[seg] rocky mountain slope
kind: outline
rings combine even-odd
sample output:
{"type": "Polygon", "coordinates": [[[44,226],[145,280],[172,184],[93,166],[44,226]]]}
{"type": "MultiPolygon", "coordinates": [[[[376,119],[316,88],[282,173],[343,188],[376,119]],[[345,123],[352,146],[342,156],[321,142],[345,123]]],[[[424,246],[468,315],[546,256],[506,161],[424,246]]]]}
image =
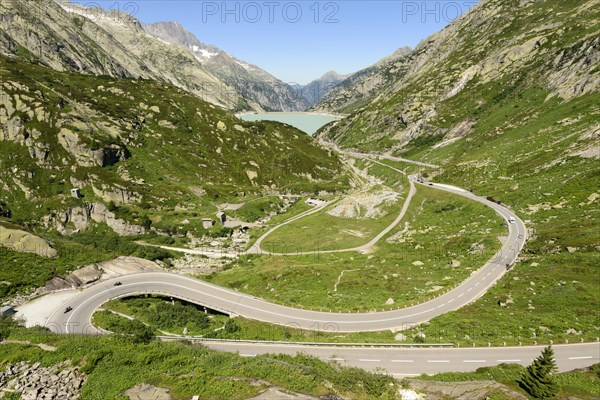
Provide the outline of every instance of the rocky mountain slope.
{"type": "Polygon", "coordinates": [[[106,75],[119,78],[128,77],[154,79],[170,83],[214,104],[230,109],[244,109],[249,107],[240,94],[205,69],[198,60],[186,51],[155,39],[144,32],[139,21],[127,13],[113,10],[108,12],[98,7],[88,7],[65,1],[56,2],[52,0],[7,0],[0,6],[0,53],[15,55],[27,60],[61,71],[68,71],[96,75],[106,75]]]}
{"type": "Polygon", "coordinates": [[[202,235],[202,210],[207,210],[214,201],[246,195],[280,191],[310,192],[336,187],[335,180],[340,172],[338,157],[319,147],[312,138],[293,128],[272,122],[249,123],[241,121],[226,112],[171,85],[148,80],[101,77],[56,71],[0,55],[0,80],[3,86],[0,101],[0,198],[4,214],[14,223],[31,227],[52,228],[64,233],[85,229],[91,224],[105,224],[120,235],[142,234],[151,226],[167,230],[178,227],[185,218],[186,229],[202,235]],[[184,217],[177,217],[185,210],[195,210],[184,217]]]}
{"type": "MultiPolygon", "coordinates": [[[[547,95],[526,107],[531,109],[553,99],[562,103],[596,93],[600,86],[598,67],[599,51],[598,0],[591,0],[580,2],[496,0],[487,0],[474,7],[443,30],[422,41],[414,51],[383,68],[382,72],[354,82],[345,90],[346,84],[339,85],[340,90],[331,92],[317,108],[321,109],[356,110],[353,114],[325,136],[347,146],[399,150],[425,143],[429,146],[457,140],[472,133],[488,109],[503,99],[530,96],[530,90],[544,91],[547,95]]],[[[511,120],[512,125],[525,121],[511,120]]]]}
{"type": "Polygon", "coordinates": [[[306,85],[300,87],[303,96],[308,102],[310,106],[313,106],[319,102],[326,94],[332,90],[348,77],[350,75],[343,75],[339,74],[334,71],[329,71],[320,77],[312,81],[306,85]]]}
{"type": "Polygon", "coordinates": [[[411,52],[411,47],[401,47],[395,51],[392,55],[384,58],[375,64],[348,76],[343,78],[327,90],[323,92],[321,98],[313,105],[312,109],[316,111],[321,111],[339,113],[349,113],[364,104],[373,99],[383,87],[389,83],[391,79],[395,79],[396,75],[407,68],[408,59],[404,58],[411,52]]]}
{"type": "Polygon", "coordinates": [[[204,44],[177,22],[158,22],[160,23],[146,24],[142,25],[145,32],[161,40],[178,46],[194,55],[208,71],[233,88],[246,99],[254,110],[261,111],[304,111],[309,105],[298,91],[257,66],[249,64],[236,58],[214,46],[204,44]]]}

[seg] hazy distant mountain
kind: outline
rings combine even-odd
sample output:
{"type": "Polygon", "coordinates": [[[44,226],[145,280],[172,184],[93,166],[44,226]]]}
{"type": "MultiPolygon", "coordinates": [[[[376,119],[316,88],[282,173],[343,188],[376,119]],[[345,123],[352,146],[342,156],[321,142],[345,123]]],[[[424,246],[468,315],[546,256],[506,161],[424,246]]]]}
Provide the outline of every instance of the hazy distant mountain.
{"type": "Polygon", "coordinates": [[[376,63],[349,76],[330,90],[325,92],[316,105],[312,105],[315,110],[346,113],[350,112],[371,100],[378,94],[379,90],[387,84],[390,78],[390,70],[394,73],[405,68],[404,58],[413,50],[409,47],[401,47],[392,54],[382,59],[376,63]]]}
{"type": "Polygon", "coordinates": [[[177,45],[194,55],[199,62],[209,71],[224,82],[231,86],[249,102],[254,110],[293,111],[302,111],[310,105],[298,91],[257,66],[249,64],[234,57],[214,46],[203,43],[177,22],[160,22],[151,24],[143,24],[143,29],[150,35],[163,41],[177,45]]]}
{"type": "Polygon", "coordinates": [[[302,86],[301,89],[303,97],[307,100],[310,106],[312,106],[319,102],[324,95],[335,87],[350,75],[343,75],[339,74],[334,71],[329,71],[319,78],[312,81],[306,85],[302,86]]]}

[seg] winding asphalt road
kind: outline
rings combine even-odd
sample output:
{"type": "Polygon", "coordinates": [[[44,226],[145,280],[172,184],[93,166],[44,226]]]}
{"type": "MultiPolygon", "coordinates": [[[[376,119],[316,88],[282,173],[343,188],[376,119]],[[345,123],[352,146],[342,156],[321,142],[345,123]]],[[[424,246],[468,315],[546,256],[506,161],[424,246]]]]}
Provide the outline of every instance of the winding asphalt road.
{"type": "MultiPolygon", "coordinates": [[[[271,303],[255,297],[198,280],[167,272],[148,272],[128,275],[101,283],[87,289],[72,300],[74,310],[66,314],[58,309],[47,322],[53,327],[64,327],[63,332],[70,333],[85,333],[82,329],[89,321],[95,309],[112,298],[134,293],[160,293],[177,298],[181,298],[232,315],[238,315],[261,321],[311,330],[329,330],[339,332],[354,332],[392,330],[402,330],[427,321],[435,317],[457,309],[474,301],[486,292],[488,288],[506,273],[507,267],[513,264],[525,241],[526,233],[525,224],[507,208],[482,198],[462,189],[450,186],[430,183],[431,187],[460,195],[483,203],[491,207],[503,218],[507,221],[508,237],[499,252],[488,262],[457,287],[429,301],[410,307],[388,311],[364,313],[333,313],[293,308],[271,303]],[[118,280],[122,282],[121,286],[112,286],[118,280]],[[514,218],[514,223],[508,223],[510,217],[514,218]]],[[[411,176],[411,185],[416,178],[411,176]]]]}
{"type": "MultiPolygon", "coordinates": [[[[501,249],[494,257],[457,287],[429,301],[410,307],[389,311],[362,313],[335,313],[292,308],[271,303],[255,297],[184,276],[165,272],[147,272],[128,275],[102,282],[85,290],[69,302],[73,310],[65,314],[64,307],[55,311],[49,318],[46,324],[53,332],[72,334],[99,334],[90,322],[93,312],[110,299],[137,294],[153,293],[178,298],[208,307],[228,314],[301,329],[335,332],[354,332],[392,330],[403,330],[469,304],[484,294],[507,270],[515,261],[526,240],[526,229],[524,223],[509,209],[457,187],[442,184],[417,182],[416,177],[410,176],[411,185],[425,185],[475,200],[492,208],[506,221],[508,236],[501,249]],[[118,280],[123,284],[114,286],[118,280]]],[[[302,351],[319,357],[369,369],[381,367],[396,375],[448,371],[472,370],[484,365],[492,365],[504,362],[513,362],[527,364],[542,351],[540,347],[484,348],[474,349],[414,349],[310,346],[277,343],[267,344],[224,342],[208,342],[209,346],[220,350],[237,351],[248,356],[265,353],[297,352],[302,351]]],[[[589,365],[599,360],[600,346],[596,343],[555,347],[558,364],[562,370],[589,365]]]]}

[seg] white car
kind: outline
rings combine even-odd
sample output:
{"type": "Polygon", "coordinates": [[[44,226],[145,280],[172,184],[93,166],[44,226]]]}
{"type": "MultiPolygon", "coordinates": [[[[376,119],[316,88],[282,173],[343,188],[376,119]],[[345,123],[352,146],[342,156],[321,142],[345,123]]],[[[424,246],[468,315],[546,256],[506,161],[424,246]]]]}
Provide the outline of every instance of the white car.
{"type": "Polygon", "coordinates": [[[510,216],[508,220],[510,224],[511,223],[515,223],[516,221],[514,217],[512,216],[510,216]]]}

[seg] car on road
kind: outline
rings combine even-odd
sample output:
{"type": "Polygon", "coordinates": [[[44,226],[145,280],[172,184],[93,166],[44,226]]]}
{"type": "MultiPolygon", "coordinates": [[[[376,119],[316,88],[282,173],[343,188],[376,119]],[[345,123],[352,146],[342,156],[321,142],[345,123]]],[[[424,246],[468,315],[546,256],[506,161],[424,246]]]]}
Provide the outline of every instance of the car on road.
{"type": "Polygon", "coordinates": [[[122,285],[122,282],[119,281],[113,284],[115,285],[112,286],[118,286],[122,285]]]}
{"type": "Polygon", "coordinates": [[[65,308],[64,313],[68,313],[68,312],[72,311],[72,308],[73,307],[69,306],[65,308]]]}
{"type": "Polygon", "coordinates": [[[515,223],[516,222],[514,217],[512,216],[510,216],[508,220],[510,224],[511,223],[515,223]]]}

